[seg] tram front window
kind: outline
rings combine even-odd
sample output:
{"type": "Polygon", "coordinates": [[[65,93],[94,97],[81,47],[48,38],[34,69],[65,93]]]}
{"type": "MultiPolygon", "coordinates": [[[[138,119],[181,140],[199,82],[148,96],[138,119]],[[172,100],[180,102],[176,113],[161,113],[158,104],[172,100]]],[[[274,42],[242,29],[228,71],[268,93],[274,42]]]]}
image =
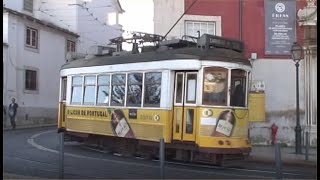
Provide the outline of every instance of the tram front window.
{"type": "Polygon", "coordinates": [[[227,105],[227,95],[228,75],[228,70],[224,68],[218,67],[209,67],[204,69],[204,74],[203,95],[203,104],[206,105],[223,105],[223,106],[227,105]]]}
{"type": "Polygon", "coordinates": [[[233,106],[241,107],[245,107],[246,91],[246,82],[247,72],[243,70],[239,69],[232,69],[231,72],[231,92],[230,105],[233,106]]]}

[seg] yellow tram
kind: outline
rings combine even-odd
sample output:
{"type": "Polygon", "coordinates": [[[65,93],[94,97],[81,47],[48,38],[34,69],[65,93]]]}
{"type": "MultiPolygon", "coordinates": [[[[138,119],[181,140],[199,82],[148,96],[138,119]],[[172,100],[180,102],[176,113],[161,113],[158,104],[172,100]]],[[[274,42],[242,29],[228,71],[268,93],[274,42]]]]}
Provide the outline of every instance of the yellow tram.
{"type": "Polygon", "coordinates": [[[149,51],[112,55],[111,53],[71,61],[62,66],[61,77],[59,113],[58,128],[63,129],[69,134],[79,136],[97,142],[118,152],[125,151],[131,153],[146,155],[156,155],[160,138],[164,138],[167,156],[182,160],[199,161],[206,161],[219,164],[223,158],[231,155],[240,157],[249,153],[251,148],[248,136],[248,85],[251,68],[251,63],[243,56],[243,44],[239,41],[205,34],[199,38],[197,44],[184,40],[163,41],[149,51]]]}

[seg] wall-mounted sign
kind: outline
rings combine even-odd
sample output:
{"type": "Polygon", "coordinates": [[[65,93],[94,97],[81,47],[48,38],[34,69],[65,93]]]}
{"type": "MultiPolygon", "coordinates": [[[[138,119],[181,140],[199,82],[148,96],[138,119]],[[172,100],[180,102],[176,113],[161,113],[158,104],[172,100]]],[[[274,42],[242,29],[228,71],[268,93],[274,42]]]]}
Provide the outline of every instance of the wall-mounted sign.
{"type": "Polygon", "coordinates": [[[265,90],[265,82],[263,81],[252,81],[250,89],[250,92],[264,92],[265,90]]]}
{"type": "Polygon", "coordinates": [[[270,55],[290,55],[290,50],[293,43],[296,39],[295,26],[296,28],[296,0],[264,0],[265,14],[265,54],[270,55]]]}

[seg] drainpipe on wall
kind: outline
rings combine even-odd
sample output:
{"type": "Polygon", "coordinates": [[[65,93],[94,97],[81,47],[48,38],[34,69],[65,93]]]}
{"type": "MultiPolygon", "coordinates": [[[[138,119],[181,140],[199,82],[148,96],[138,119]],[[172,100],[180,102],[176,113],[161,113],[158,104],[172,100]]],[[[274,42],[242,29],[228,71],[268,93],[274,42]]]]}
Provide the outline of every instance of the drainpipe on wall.
{"type": "Polygon", "coordinates": [[[242,12],[243,0],[239,0],[239,39],[242,40],[242,12]]]}
{"type": "Polygon", "coordinates": [[[7,125],[8,122],[9,124],[8,119],[8,106],[10,102],[11,104],[11,98],[8,96],[11,94],[7,92],[9,92],[8,89],[8,75],[10,70],[8,69],[11,68],[9,64],[10,63],[12,62],[10,58],[10,49],[11,47],[8,43],[6,49],[5,68],[5,74],[4,85],[5,83],[4,88],[4,95],[3,99],[5,104],[4,105],[7,111],[6,111],[7,113],[6,120],[5,120],[7,125]]]}
{"type": "Polygon", "coordinates": [[[4,86],[3,90],[4,92],[3,96],[4,94],[3,101],[3,105],[6,111],[6,115],[4,116],[5,126],[6,128],[7,122],[7,116],[8,112],[7,107],[7,84],[8,74],[7,76],[8,72],[7,74],[8,70],[8,48],[9,44],[6,48],[6,50],[5,57],[6,55],[4,62],[5,64],[4,69],[5,73],[4,71],[5,77],[4,82],[4,86]]]}

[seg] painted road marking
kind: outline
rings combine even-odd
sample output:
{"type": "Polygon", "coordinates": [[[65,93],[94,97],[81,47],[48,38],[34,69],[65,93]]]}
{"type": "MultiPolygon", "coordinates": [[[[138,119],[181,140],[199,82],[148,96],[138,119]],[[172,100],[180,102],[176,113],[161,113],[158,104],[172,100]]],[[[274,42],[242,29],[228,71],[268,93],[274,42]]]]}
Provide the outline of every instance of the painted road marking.
{"type": "MultiPolygon", "coordinates": [[[[128,165],[143,166],[153,168],[159,168],[158,165],[147,165],[139,163],[130,162],[126,162],[114,160],[104,159],[91,157],[80,155],[69,153],[65,153],[63,154],[70,157],[86,159],[91,160],[100,160],[113,163],[116,163],[128,165]]],[[[57,154],[59,154],[59,151],[47,148],[41,145],[37,144],[34,140],[35,138],[41,136],[39,135],[47,134],[53,132],[52,129],[51,131],[47,131],[36,134],[31,137],[27,140],[28,143],[40,150],[41,150],[57,154]]]]}
{"type": "MultiPolygon", "coordinates": [[[[142,166],[152,168],[159,168],[159,165],[149,165],[138,163],[130,162],[126,162],[122,161],[105,159],[97,158],[86,156],[69,153],[64,153],[64,155],[71,157],[85,159],[92,160],[96,160],[114,163],[122,164],[127,165],[142,166]]],[[[48,130],[50,131],[46,131],[39,133],[38,133],[30,137],[27,141],[29,144],[35,147],[40,150],[49,152],[57,154],[59,154],[59,151],[47,148],[38,144],[34,141],[34,139],[42,135],[47,134],[53,132],[55,132],[55,130],[48,130]]],[[[200,173],[214,174],[221,175],[230,175],[230,173],[210,172],[197,170],[191,169],[187,169],[190,173],[190,171],[200,173]]],[[[268,178],[270,177],[262,176],[257,176],[234,174],[231,175],[234,176],[246,177],[259,178],[268,178]]],[[[260,170],[242,169],[238,169],[241,171],[261,172],[266,173],[275,173],[275,172],[260,170]]],[[[179,170],[181,171],[186,169],[171,167],[164,167],[166,168],[175,170],[179,170]]],[[[282,174],[300,175],[302,174],[287,173],[284,173],[282,174]]],[[[235,168],[224,168],[227,169],[237,169],[235,168]]],[[[271,177],[269,178],[273,178],[275,177],[271,177]]]]}

